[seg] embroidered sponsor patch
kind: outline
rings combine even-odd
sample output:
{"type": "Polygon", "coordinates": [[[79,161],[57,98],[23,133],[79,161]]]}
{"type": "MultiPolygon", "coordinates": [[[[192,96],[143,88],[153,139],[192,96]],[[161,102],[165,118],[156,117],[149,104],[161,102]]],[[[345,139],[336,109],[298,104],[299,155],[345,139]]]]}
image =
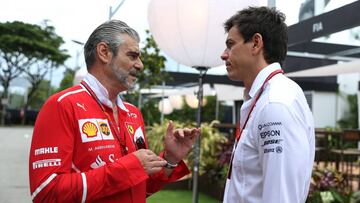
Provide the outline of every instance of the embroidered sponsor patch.
{"type": "Polygon", "coordinates": [[[57,154],[58,152],[58,147],[45,147],[41,148],[35,149],[34,154],[35,156],[45,154],[57,154]]]}
{"type": "Polygon", "coordinates": [[[46,159],[42,160],[39,160],[32,163],[33,169],[36,169],[50,167],[61,166],[61,159],[46,159]]]}
{"type": "Polygon", "coordinates": [[[98,155],[95,160],[90,166],[92,169],[95,169],[100,167],[106,165],[106,162],[102,160],[102,158],[98,155]]]}
{"type": "Polygon", "coordinates": [[[260,133],[260,137],[263,139],[269,137],[277,137],[281,136],[281,131],[279,130],[268,130],[270,131],[265,131],[260,133]]]}
{"type": "Polygon", "coordinates": [[[105,119],[81,119],[78,121],[79,125],[81,137],[83,143],[101,140],[113,140],[114,138],[109,127],[108,121],[105,119]]]}
{"type": "Polygon", "coordinates": [[[128,124],[127,123],[127,128],[128,132],[132,135],[134,134],[134,129],[132,125],[128,124]]]}
{"type": "Polygon", "coordinates": [[[83,133],[89,138],[94,137],[96,136],[98,132],[98,128],[97,127],[93,122],[88,121],[86,122],[82,125],[81,131],[82,129],[82,133],[83,133]]]}
{"type": "Polygon", "coordinates": [[[258,125],[258,129],[261,130],[266,127],[275,126],[280,126],[283,124],[280,122],[266,122],[268,123],[260,124],[258,125]]]}
{"type": "Polygon", "coordinates": [[[107,136],[110,135],[110,130],[107,124],[108,123],[100,122],[99,122],[101,133],[107,136]]]}
{"type": "Polygon", "coordinates": [[[141,128],[142,127],[138,127],[136,131],[135,132],[134,138],[134,142],[136,142],[136,140],[140,138],[144,139],[144,134],[141,128]]]}
{"type": "Polygon", "coordinates": [[[133,113],[130,113],[129,111],[128,116],[136,119],[138,117],[137,114],[133,113]]]}
{"type": "Polygon", "coordinates": [[[144,134],[141,128],[142,127],[138,127],[136,131],[135,130],[134,140],[137,149],[146,149],[145,139],[144,138],[144,134]]]}
{"type": "Polygon", "coordinates": [[[282,143],[280,142],[284,140],[281,139],[270,139],[272,140],[268,140],[264,141],[263,146],[262,144],[263,147],[267,145],[277,145],[282,143]]]}
{"type": "Polygon", "coordinates": [[[102,136],[102,139],[105,140],[114,140],[113,133],[112,135],[111,130],[109,126],[110,126],[107,120],[105,119],[97,119],[97,122],[99,126],[102,136]]]}

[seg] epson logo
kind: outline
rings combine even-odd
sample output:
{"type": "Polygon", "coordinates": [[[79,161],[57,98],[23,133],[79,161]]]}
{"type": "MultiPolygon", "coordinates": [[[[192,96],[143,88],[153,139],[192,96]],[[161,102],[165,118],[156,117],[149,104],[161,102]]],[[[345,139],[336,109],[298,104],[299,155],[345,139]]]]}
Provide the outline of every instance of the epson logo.
{"type": "Polygon", "coordinates": [[[262,139],[266,138],[267,137],[280,136],[280,130],[271,130],[269,131],[261,132],[260,135],[262,139]]]}

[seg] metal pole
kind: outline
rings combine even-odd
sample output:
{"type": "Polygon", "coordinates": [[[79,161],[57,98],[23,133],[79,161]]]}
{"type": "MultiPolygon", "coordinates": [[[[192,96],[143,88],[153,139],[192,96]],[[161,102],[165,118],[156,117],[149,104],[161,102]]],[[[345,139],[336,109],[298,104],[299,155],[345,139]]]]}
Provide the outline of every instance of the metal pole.
{"type": "Polygon", "coordinates": [[[163,124],[164,116],[164,93],[165,85],[165,81],[163,81],[162,84],[162,91],[161,102],[162,100],[161,105],[161,110],[162,108],[161,113],[160,123],[161,125],[163,124]]]}
{"type": "Polygon", "coordinates": [[[109,13],[109,20],[111,20],[114,14],[115,14],[125,1],[126,0],[122,0],[118,6],[113,10],[115,11],[112,10],[112,6],[110,6],[109,13]]]}
{"type": "MultiPolygon", "coordinates": [[[[200,135],[196,140],[194,147],[194,157],[193,178],[193,182],[192,203],[198,203],[198,194],[199,196],[198,187],[199,168],[200,156],[200,148],[201,144],[200,135]]],[[[208,68],[206,67],[196,67],[196,68],[199,72],[199,89],[197,93],[198,102],[197,117],[197,128],[201,128],[201,112],[202,108],[203,90],[203,78],[205,75],[208,68]]]]}

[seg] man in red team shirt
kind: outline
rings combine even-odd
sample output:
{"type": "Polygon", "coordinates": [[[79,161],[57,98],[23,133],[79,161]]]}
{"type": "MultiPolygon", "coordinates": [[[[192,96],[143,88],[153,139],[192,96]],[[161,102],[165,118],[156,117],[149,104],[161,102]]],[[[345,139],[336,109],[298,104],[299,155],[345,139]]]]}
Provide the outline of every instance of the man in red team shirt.
{"type": "Polygon", "coordinates": [[[84,52],[87,68],[89,73],[80,84],[65,90],[50,97],[39,113],[34,129],[30,153],[29,167],[31,196],[34,202],[105,202],[146,203],[146,197],[159,190],[167,183],[174,181],[189,173],[188,169],[182,160],[187,155],[199,133],[199,129],[179,129],[174,132],[171,121],[164,141],[165,151],[158,156],[149,149],[146,140],[143,118],[139,110],[134,106],[121,100],[118,94],[134,87],[138,72],[144,68],[140,59],[139,38],[138,33],[123,22],[116,20],[111,20],[101,25],[92,33],[84,47],[84,52]]]}

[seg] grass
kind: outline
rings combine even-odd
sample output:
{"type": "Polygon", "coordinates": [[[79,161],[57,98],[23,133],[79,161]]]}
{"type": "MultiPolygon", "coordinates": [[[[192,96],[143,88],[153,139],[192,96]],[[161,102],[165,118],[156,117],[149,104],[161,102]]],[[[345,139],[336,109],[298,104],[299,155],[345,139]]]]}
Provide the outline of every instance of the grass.
{"type": "MultiPolygon", "coordinates": [[[[175,203],[191,203],[192,201],[192,192],[187,190],[162,190],[151,196],[152,197],[147,198],[147,203],[170,203],[168,202],[175,203]]],[[[208,196],[200,193],[199,196],[199,203],[219,203],[221,202],[208,196]]]]}

